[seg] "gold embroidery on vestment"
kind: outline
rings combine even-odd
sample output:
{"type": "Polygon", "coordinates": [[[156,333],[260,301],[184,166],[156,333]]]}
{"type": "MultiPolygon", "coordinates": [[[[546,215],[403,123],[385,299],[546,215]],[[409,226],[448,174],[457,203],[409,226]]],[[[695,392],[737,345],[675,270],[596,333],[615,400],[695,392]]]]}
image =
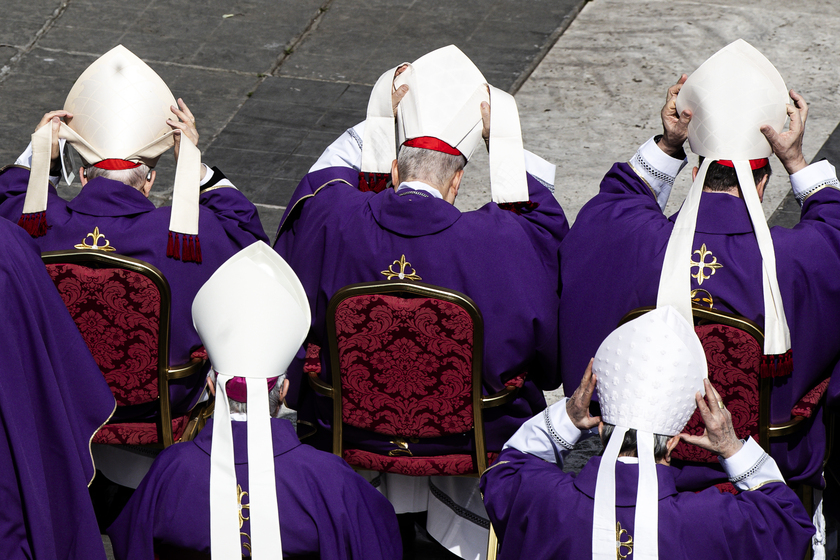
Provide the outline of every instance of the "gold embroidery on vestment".
{"type": "Polygon", "coordinates": [[[701,306],[706,306],[710,309],[714,309],[714,303],[712,295],[707,290],[699,288],[691,291],[691,301],[701,306]]]}
{"type": "MultiPolygon", "coordinates": [[[[242,529],[245,520],[249,520],[250,516],[245,516],[243,510],[246,509],[250,510],[250,505],[247,503],[243,505],[243,499],[248,496],[248,492],[242,490],[241,485],[237,484],[238,513],[239,519],[239,528],[242,529]]],[[[250,541],[250,537],[247,533],[240,531],[240,536],[244,536],[247,542],[243,542],[243,546],[247,551],[251,552],[250,541]]]]}
{"type": "Polygon", "coordinates": [[[694,278],[697,279],[698,285],[702,285],[703,281],[708,279],[715,273],[717,269],[722,267],[723,265],[717,262],[717,258],[713,256],[712,252],[708,250],[705,243],[704,243],[699,250],[695,250],[692,255],[696,254],[700,255],[698,261],[690,260],[691,268],[698,267],[697,273],[690,275],[694,278]],[[706,256],[712,256],[712,261],[706,262],[706,256]],[[707,268],[711,271],[708,275],[704,272],[707,268]]]}
{"type": "Polygon", "coordinates": [[[622,529],[620,523],[616,522],[616,536],[617,560],[623,560],[632,554],[634,545],[633,538],[628,531],[622,529]],[[627,549],[626,554],[622,554],[622,548],[627,549]],[[627,536],[627,540],[622,542],[622,537],[627,536]]]}
{"type": "Polygon", "coordinates": [[[116,250],[114,247],[110,246],[109,242],[104,235],[100,233],[99,228],[95,227],[93,232],[87,234],[87,236],[83,239],[81,243],[74,246],[77,249],[94,249],[108,252],[112,252],[116,250]],[[99,245],[99,240],[104,240],[104,245],[99,245]],[[86,242],[88,238],[92,239],[90,245],[86,242]]]}
{"type": "Polygon", "coordinates": [[[411,263],[406,261],[404,253],[399,260],[394,260],[392,264],[385,270],[381,271],[381,274],[385,275],[389,281],[395,277],[401,280],[405,279],[410,280],[421,280],[421,277],[416,274],[416,270],[411,267],[411,263]],[[399,272],[393,269],[394,264],[400,266],[399,272]],[[411,269],[411,273],[406,273],[407,268],[411,269]]]}

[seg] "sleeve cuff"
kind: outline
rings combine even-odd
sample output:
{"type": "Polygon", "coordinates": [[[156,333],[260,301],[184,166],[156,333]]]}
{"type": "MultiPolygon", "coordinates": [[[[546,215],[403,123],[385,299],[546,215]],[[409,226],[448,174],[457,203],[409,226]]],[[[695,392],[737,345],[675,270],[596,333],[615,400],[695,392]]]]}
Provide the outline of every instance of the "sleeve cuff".
{"type": "Polygon", "coordinates": [[[800,205],[811,195],[825,187],[832,187],[840,190],[840,183],[837,178],[835,168],[826,160],[821,160],[806,167],[790,176],[791,187],[796,198],[800,205]]]}
{"type": "Polygon", "coordinates": [[[551,192],[555,193],[555,186],[556,166],[553,164],[527,150],[523,150],[524,154],[526,171],[535,178],[551,192]]]}
{"type": "Polygon", "coordinates": [[[505,448],[512,447],[522,452],[530,454],[550,462],[562,464],[564,456],[572,449],[583,433],[572,422],[569,418],[566,411],[567,397],[524,423],[503,447],[505,448]]]}
{"type": "Polygon", "coordinates": [[[364,133],[364,122],[362,122],[344,132],[340,137],[329,146],[310,169],[309,172],[313,172],[331,167],[349,167],[358,171],[361,169],[362,151],[362,140],[364,133]]]}
{"type": "Polygon", "coordinates": [[[14,165],[19,166],[26,167],[31,169],[32,150],[32,146],[31,141],[22,154],[15,161],[14,165]]]}
{"type": "Polygon", "coordinates": [[[742,449],[728,459],[719,457],[719,461],[729,477],[730,482],[738,489],[742,491],[753,489],[769,482],[784,482],[784,478],[775,462],[758,444],[753,438],[747,438],[744,442],[742,449]]]}
{"type": "Polygon", "coordinates": [[[200,192],[202,193],[217,189],[217,188],[228,187],[236,188],[228,178],[215,166],[211,168],[202,163],[207,169],[205,176],[200,182],[200,192]]]}
{"type": "Polygon", "coordinates": [[[653,137],[639,148],[629,163],[642,180],[650,187],[660,208],[664,210],[677,175],[687,163],[687,159],[679,159],[673,158],[664,153],[657,145],[653,137]]]}

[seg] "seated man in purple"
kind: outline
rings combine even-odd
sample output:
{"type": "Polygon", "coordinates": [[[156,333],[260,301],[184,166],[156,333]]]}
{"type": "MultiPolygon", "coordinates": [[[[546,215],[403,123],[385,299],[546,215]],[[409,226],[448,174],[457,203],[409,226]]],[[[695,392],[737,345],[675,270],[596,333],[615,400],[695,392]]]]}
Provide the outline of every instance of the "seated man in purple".
{"type": "Polygon", "coordinates": [[[36,559],[85,560],[106,558],[88,490],[95,471],[89,448],[90,440],[102,424],[107,422],[115,407],[114,398],[54,286],[40,258],[38,248],[26,232],[10,221],[0,218],[0,325],[3,348],[0,354],[0,501],[4,510],[0,519],[0,558],[11,560],[36,559]]]}
{"type": "Polygon", "coordinates": [[[730,414],[707,378],[704,351],[691,325],[673,308],[664,306],[622,326],[603,341],[575,393],[524,424],[507,443],[497,462],[484,473],[481,482],[485,505],[501,542],[500,557],[511,560],[545,558],[569,559],[662,558],[673,560],[736,558],[740,560],[802,558],[815,530],[796,494],[786,486],[776,463],[751,437],[742,442],[735,436],[730,414]],[[710,488],[698,493],[677,491],[678,468],[669,465],[671,452],[681,439],[717,454],[731,482],[741,491],[737,496],[710,488]],[[579,438],[590,436],[596,425],[606,449],[602,457],[592,457],[577,476],[563,471],[563,461],[579,438]],[[694,411],[695,402],[707,427],[702,437],[679,433],[694,411]],[[596,384],[603,417],[590,417],[588,409],[596,384]]]}
{"type": "MultiPolygon", "coordinates": [[[[175,100],[159,76],[142,61],[120,45],[99,58],[81,75],[69,94],[63,110],[46,113],[38,125],[31,145],[14,164],[0,173],[0,216],[19,223],[30,232],[42,252],[83,248],[111,251],[150,263],[163,273],[171,287],[172,303],[169,363],[175,365],[186,363],[200,342],[190,320],[190,305],[199,288],[219,265],[241,248],[259,239],[266,240],[255,206],[218,171],[201,164],[195,119],[183,101],[175,100]],[[177,168],[172,207],[156,208],[148,197],[157,176],[153,168],[162,152],[174,144],[177,168]],[[65,140],[77,149],[85,161],[79,172],[83,188],[69,203],[58,196],[55,188],[62,166],[60,146],[65,140]],[[125,93],[127,76],[141,80],[133,96],[125,93]]],[[[196,402],[204,386],[205,372],[169,383],[173,416],[184,414],[196,402]]],[[[154,406],[120,407],[113,420],[149,419],[154,406]]],[[[103,338],[90,346],[107,347],[109,342],[103,338]]]]}

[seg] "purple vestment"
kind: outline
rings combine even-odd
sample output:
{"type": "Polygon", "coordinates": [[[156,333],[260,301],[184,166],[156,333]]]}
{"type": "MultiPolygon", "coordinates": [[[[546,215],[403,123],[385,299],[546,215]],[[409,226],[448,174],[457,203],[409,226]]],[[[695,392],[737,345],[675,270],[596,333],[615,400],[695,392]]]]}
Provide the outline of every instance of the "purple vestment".
{"type": "Polygon", "coordinates": [[[0,218],[0,236],[4,241],[0,246],[0,336],[3,346],[0,356],[0,505],[0,559],[106,559],[87,486],[95,474],[89,446],[92,436],[109,418],[115,407],[114,398],[54,286],[40,258],[38,248],[25,231],[7,220],[0,218]]]}
{"type": "MultiPolygon", "coordinates": [[[[271,419],[280,527],[284,557],[314,556],[323,559],[396,560],[401,558],[401,544],[393,506],[367,482],[338,457],[312,448],[299,442],[292,426],[286,419],[271,419]]],[[[194,441],[175,444],[162,452],[118,518],[108,530],[117,560],[153,559],[154,549],[186,549],[210,554],[210,459],[213,425],[211,419],[194,441]]],[[[233,438],[237,481],[242,491],[248,492],[247,423],[233,421],[233,438]]],[[[241,528],[243,544],[249,543],[250,523],[244,519],[241,528]]],[[[249,504],[248,495],[240,496],[240,504],[249,504]]],[[[242,508],[243,517],[249,517],[248,509],[242,508]]]]}
{"type": "MultiPolygon", "coordinates": [[[[391,264],[403,257],[411,264],[404,273],[414,272],[423,282],[460,291],[474,300],[483,314],[485,333],[483,388],[485,395],[502,390],[506,381],[527,371],[528,377],[513,403],[484,411],[487,448],[498,450],[523,422],[546,406],[542,392],[559,386],[557,366],[558,245],[569,228],[562,210],[550,190],[528,175],[530,200],[535,208],[522,210],[520,215],[490,203],[473,212],[462,212],[443,200],[415,191],[404,194],[389,188],[378,194],[358,191],[359,173],[352,168],[332,167],[308,173],[295,192],[280,227],[275,249],[294,269],[308,293],[313,321],[309,341],[321,347],[322,379],[330,380],[326,335],[326,311],[329,300],[337,290],[351,283],[387,280],[383,271],[401,272],[400,266],[391,264]]],[[[288,374],[291,384],[288,401],[306,421],[316,417],[326,427],[332,415],[330,400],[312,393],[303,374],[301,358],[291,364],[288,374]]],[[[356,446],[382,450],[394,449],[386,437],[379,441],[370,433],[357,433],[345,427],[345,434],[356,446]]],[[[408,443],[415,456],[439,453],[439,445],[464,446],[465,438],[408,443]]]]}
{"type": "MultiPolygon", "coordinates": [[[[638,307],[655,305],[663,257],[676,217],[665,218],[647,184],[625,162],[614,165],[602,181],[600,192],[581,209],[575,224],[560,247],[562,288],[560,310],[561,370],[565,387],[576,387],[600,344],[627,312],[638,307]]],[[[799,224],[792,229],[772,228],[778,279],[791,336],[794,368],[793,375],[775,378],[771,404],[771,423],[788,422],[793,405],[835,369],[840,351],[840,330],[825,327],[835,324],[840,313],[840,191],[826,187],[805,199],[799,224]]],[[[744,201],[727,193],[702,193],[691,260],[705,264],[691,268],[693,297],[701,304],[745,316],[763,327],[764,321],[760,254],[744,201]]],[[[825,431],[821,408],[799,433],[773,440],[771,452],[787,480],[822,486],[822,465],[825,455],[825,431]]],[[[828,404],[835,400],[840,390],[840,379],[835,379],[829,387],[828,404]]]]}
{"type": "MultiPolygon", "coordinates": [[[[790,559],[803,557],[814,531],[807,514],[793,491],[780,482],[768,483],[755,490],[733,495],[711,488],[698,493],[677,491],[675,481],[680,469],[657,464],[659,503],[659,557],[671,560],[688,559],[790,559]]],[[[487,470],[480,481],[486,508],[501,543],[499,557],[507,560],[547,558],[585,560],[592,557],[593,504],[600,457],[592,457],[577,477],[562,471],[561,466],[509,447],[502,452],[496,465],[487,470]]],[[[627,544],[634,534],[635,508],[639,465],[617,462],[615,475],[616,503],[617,539],[627,544]]],[[[623,546],[620,553],[630,557],[631,547],[623,546]]]]}
{"type": "MultiPolygon", "coordinates": [[[[68,202],[59,197],[54,187],[50,184],[46,220],[49,228],[44,236],[34,239],[41,251],[66,250],[83,245],[110,245],[116,253],[142,260],[158,268],[168,280],[172,293],[170,351],[170,365],[188,363],[191,351],[202,345],[192,325],[191,306],[197,291],[219,266],[240,249],[257,240],[267,241],[255,207],[237,189],[230,187],[209,189],[201,194],[199,213],[199,235],[203,263],[184,262],[166,257],[171,207],[158,208],[139,191],[127,185],[98,176],[89,182],[74,199],[68,202]],[[93,234],[95,227],[102,237],[94,241],[93,234]]],[[[21,215],[29,177],[29,169],[10,166],[0,176],[0,216],[16,222],[21,215]]],[[[197,399],[204,385],[204,373],[199,373],[190,377],[170,382],[171,403],[175,416],[186,412],[197,399]]],[[[115,421],[146,417],[150,408],[140,404],[139,407],[122,407],[115,416],[115,421]]]]}

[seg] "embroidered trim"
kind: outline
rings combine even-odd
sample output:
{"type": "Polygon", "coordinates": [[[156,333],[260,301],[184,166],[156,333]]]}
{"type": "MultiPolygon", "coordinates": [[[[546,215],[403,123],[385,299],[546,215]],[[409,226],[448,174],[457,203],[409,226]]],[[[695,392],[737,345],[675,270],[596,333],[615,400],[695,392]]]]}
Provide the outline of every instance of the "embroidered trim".
{"type": "Polygon", "coordinates": [[[734,484],[743,481],[758,472],[763,465],[769,457],[768,453],[763,453],[763,454],[752,467],[745,472],[740,475],[734,477],[730,477],[729,480],[734,484]]]}
{"type": "Polygon", "coordinates": [[[506,464],[510,462],[511,461],[498,461],[487,468],[481,475],[482,476],[488,472],[492,469],[499,465],[506,464]]]}
{"type": "Polygon", "coordinates": [[[404,189],[396,193],[399,196],[414,195],[418,195],[427,198],[432,198],[428,193],[416,190],[404,189]]]}
{"type": "Polygon", "coordinates": [[[555,186],[547,182],[536,176],[532,175],[532,177],[549,190],[552,194],[555,193],[555,186]]]}
{"type": "Polygon", "coordinates": [[[353,128],[349,128],[347,131],[350,136],[355,140],[358,145],[358,146],[361,150],[363,147],[363,141],[361,137],[357,134],[353,128]]]}
{"type": "Polygon", "coordinates": [[[549,412],[549,408],[546,408],[544,412],[544,419],[548,430],[550,435],[555,442],[561,446],[568,450],[572,450],[575,445],[568,442],[557,433],[550,419],[549,412]]]}
{"type": "Polygon", "coordinates": [[[785,481],[780,479],[774,479],[772,480],[768,480],[748,489],[747,491],[753,491],[759,489],[764,486],[768,484],[775,483],[780,483],[785,484],[785,481]]]}
{"type": "Polygon", "coordinates": [[[835,178],[833,178],[822,182],[800,193],[794,193],[796,199],[801,206],[806,199],[823,188],[830,187],[840,190],[840,182],[835,178]]]}
{"type": "Polygon", "coordinates": [[[376,477],[369,481],[369,482],[373,488],[378,488],[381,486],[382,480],[382,474],[384,473],[379,473],[376,477]]]}
{"type": "Polygon", "coordinates": [[[638,172],[638,168],[640,168],[651,177],[656,180],[666,183],[672,186],[674,184],[676,177],[663,172],[657,169],[643,158],[639,152],[637,151],[631,159],[629,163],[638,172]]]}
{"type": "Polygon", "coordinates": [[[429,479],[429,487],[432,493],[436,498],[457,515],[485,529],[489,530],[490,526],[490,521],[468,510],[457,504],[447,495],[441,490],[433,484],[431,476],[429,479]]]}

